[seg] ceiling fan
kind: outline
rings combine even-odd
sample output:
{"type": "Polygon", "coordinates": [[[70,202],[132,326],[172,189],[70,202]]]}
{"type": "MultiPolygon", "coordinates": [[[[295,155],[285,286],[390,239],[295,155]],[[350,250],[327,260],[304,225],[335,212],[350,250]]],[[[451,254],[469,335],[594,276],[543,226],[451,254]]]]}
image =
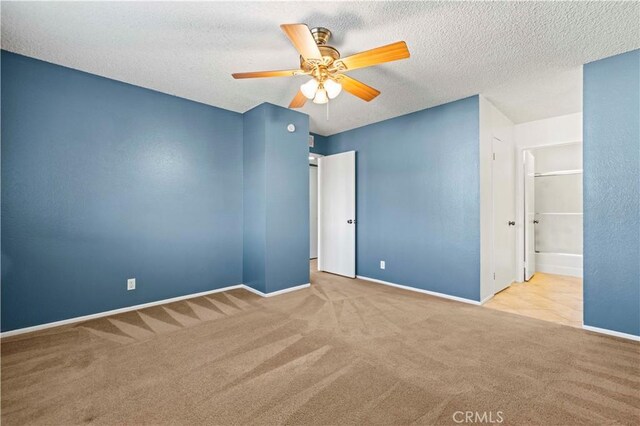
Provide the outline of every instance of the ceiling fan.
{"type": "Polygon", "coordinates": [[[308,98],[317,104],[326,104],[329,100],[338,96],[342,89],[368,102],[372,100],[379,95],[379,91],[343,73],[353,70],[376,65],[387,62],[409,58],[410,54],[405,42],[401,41],[362,52],[341,59],[339,50],[326,44],[332,34],[328,29],[321,27],[309,29],[306,24],[284,24],[280,26],[300,55],[300,69],[238,73],[231,74],[236,79],[274,77],[285,77],[303,75],[309,75],[312,79],[301,85],[300,89],[291,102],[288,108],[299,108],[303,106],[308,98]]]}

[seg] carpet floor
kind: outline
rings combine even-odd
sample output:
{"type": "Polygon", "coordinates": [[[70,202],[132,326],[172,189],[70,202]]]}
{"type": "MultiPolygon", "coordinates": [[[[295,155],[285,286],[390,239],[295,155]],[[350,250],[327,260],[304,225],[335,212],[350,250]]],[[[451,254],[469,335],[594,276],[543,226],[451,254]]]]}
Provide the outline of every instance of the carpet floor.
{"type": "Polygon", "coordinates": [[[3,425],[44,424],[323,424],[457,424],[470,413],[475,423],[559,425],[582,424],[640,424],[640,344],[579,329],[361,281],[314,272],[311,288],[265,299],[244,290],[236,290],[23,335],[2,339],[1,416],[3,425]]]}

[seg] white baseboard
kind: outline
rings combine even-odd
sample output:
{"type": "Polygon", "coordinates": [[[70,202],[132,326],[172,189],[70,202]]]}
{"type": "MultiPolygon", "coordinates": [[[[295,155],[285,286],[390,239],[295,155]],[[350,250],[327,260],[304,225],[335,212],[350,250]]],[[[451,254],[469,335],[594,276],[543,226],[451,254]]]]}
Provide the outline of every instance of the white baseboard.
{"type": "Polygon", "coordinates": [[[36,331],[104,317],[137,310],[203,296],[216,293],[237,289],[244,289],[263,297],[270,297],[309,287],[309,283],[306,284],[269,293],[264,293],[243,284],[239,284],[212,290],[151,302],[87,315],[23,328],[7,331],[0,333],[0,338],[8,337],[36,331]]]}
{"type": "Polygon", "coordinates": [[[591,326],[583,325],[583,329],[594,332],[612,336],[628,339],[634,341],[640,341],[640,336],[615,331],[591,326]]]}
{"type": "Polygon", "coordinates": [[[470,304],[476,305],[480,305],[489,299],[486,299],[482,302],[441,293],[426,290],[408,286],[393,283],[371,278],[363,276],[357,275],[356,278],[376,283],[398,288],[430,295],[433,296],[457,301],[470,304]]]}
{"type": "Polygon", "coordinates": [[[264,293],[260,291],[245,285],[243,285],[243,288],[262,297],[271,297],[279,295],[298,290],[310,287],[310,283],[300,285],[268,293],[264,293]]]}
{"type": "Polygon", "coordinates": [[[560,275],[571,276],[581,278],[583,277],[583,269],[574,267],[556,265],[546,264],[539,264],[539,262],[536,266],[536,271],[539,272],[560,275]]]}

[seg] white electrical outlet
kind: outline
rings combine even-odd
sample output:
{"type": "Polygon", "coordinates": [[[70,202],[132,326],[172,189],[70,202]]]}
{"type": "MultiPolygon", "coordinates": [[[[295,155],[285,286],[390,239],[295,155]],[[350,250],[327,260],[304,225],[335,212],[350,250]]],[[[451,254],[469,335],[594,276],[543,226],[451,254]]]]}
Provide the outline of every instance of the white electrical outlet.
{"type": "Polygon", "coordinates": [[[380,269],[384,270],[386,266],[386,264],[384,260],[381,260],[380,263],[380,269]]]}
{"type": "Polygon", "coordinates": [[[136,286],[136,280],[135,278],[131,278],[127,280],[127,289],[128,291],[133,290],[135,290],[136,286]]]}

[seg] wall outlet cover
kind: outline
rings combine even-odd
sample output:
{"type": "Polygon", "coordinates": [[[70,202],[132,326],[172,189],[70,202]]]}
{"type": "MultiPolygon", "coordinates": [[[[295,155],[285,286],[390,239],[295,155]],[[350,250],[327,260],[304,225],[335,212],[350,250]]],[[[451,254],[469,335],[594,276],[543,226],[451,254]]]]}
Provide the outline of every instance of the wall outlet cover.
{"type": "Polygon", "coordinates": [[[127,280],[127,289],[128,291],[133,290],[135,290],[136,286],[136,280],[135,278],[131,278],[127,280]]]}
{"type": "Polygon", "coordinates": [[[384,270],[386,267],[386,263],[383,259],[381,262],[380,260],[380,269],[384,270]]]}

